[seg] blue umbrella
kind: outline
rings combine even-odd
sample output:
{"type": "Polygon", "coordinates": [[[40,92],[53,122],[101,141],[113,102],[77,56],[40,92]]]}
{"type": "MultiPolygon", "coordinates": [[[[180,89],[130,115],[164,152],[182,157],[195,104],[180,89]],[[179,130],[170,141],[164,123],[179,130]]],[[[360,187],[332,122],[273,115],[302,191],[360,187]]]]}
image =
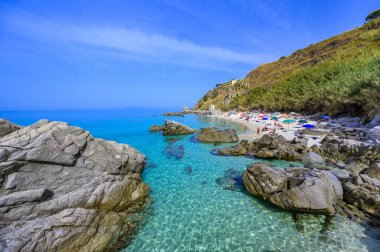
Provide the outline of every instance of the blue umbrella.
{"type": "Polygon", "coordinates": [[[314,125],[310,124],[305,124],[301,127],[309,129],[316,127],[314,125]]]}
{"type": "Polygon", "coordinates": [[[268,118],[263,118],[263,120],[268,120],[268,118]]]}

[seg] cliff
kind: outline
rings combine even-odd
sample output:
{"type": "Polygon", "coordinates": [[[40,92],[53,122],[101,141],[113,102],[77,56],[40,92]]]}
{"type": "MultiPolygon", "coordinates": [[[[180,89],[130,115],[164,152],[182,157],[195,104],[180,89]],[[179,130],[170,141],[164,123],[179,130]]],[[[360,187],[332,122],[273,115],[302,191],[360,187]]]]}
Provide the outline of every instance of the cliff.
{"type": "Polygon", "coordinates": [[[242,80],[220,84],[215,88],[211,90],[198,101],[194,109],[207,109],[211,103],[224,110],[237,109],[245,110],[256,109],[291,111],[313,113],[321,112],[336,115],[348,113],[355,115],[371,117],[380,111],[380,18],[376,18],[357,28],[296,51],[287,57],[283,56],[277,61],[262,65],[253,70],[242,80]]]}

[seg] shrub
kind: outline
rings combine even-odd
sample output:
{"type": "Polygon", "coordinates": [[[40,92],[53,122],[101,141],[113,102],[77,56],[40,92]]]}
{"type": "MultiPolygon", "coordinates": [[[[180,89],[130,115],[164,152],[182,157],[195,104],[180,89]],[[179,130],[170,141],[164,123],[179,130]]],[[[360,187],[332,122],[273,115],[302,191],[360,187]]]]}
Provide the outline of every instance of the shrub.
{"type": "Polygon", "coordinates": [[[370,13],[365,19],[366,22],[368,22],[378,18],[380,18],[380,9],[379,9],[377,10],[376,10],[370,13]]]}

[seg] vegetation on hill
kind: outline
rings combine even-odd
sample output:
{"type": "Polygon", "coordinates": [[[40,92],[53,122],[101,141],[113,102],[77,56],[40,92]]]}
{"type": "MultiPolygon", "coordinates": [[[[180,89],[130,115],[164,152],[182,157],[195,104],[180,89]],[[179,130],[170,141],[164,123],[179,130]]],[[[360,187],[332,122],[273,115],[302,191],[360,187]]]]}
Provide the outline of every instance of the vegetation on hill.
{"type": "MultiPolygon", "coordinates": [[[[268,110],[295,111],[309,113],[321,112],[336,115],[349,113],[353,115],[359,115],[367,117],[371,117],[380,111],[380,18],[367,18],[368,22],[361,27],[339,35],[297,51],[287,57],[281,57],[278,61],[262,65],[250,72],[244,79],[233,85],[229,82],[219,85],[208,93],[196,104],[195,109],[206,109],[211,103],[224,110],[233,109],[242,109],[246,110],[258,108],[268,110]]],[[[373,17],[377,15],[374,11],[369,16],[373,17]]]]}

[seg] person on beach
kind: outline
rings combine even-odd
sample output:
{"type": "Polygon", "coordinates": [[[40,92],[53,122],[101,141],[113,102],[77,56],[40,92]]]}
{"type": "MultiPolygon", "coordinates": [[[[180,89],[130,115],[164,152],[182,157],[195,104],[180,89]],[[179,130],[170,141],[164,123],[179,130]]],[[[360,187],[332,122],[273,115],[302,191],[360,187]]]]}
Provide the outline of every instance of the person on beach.
{"type": "Polygon", "coordinates": [[[260,135],[260,128],[258,126],[257,131],[257,135],[261,136],[260,135]]]}

